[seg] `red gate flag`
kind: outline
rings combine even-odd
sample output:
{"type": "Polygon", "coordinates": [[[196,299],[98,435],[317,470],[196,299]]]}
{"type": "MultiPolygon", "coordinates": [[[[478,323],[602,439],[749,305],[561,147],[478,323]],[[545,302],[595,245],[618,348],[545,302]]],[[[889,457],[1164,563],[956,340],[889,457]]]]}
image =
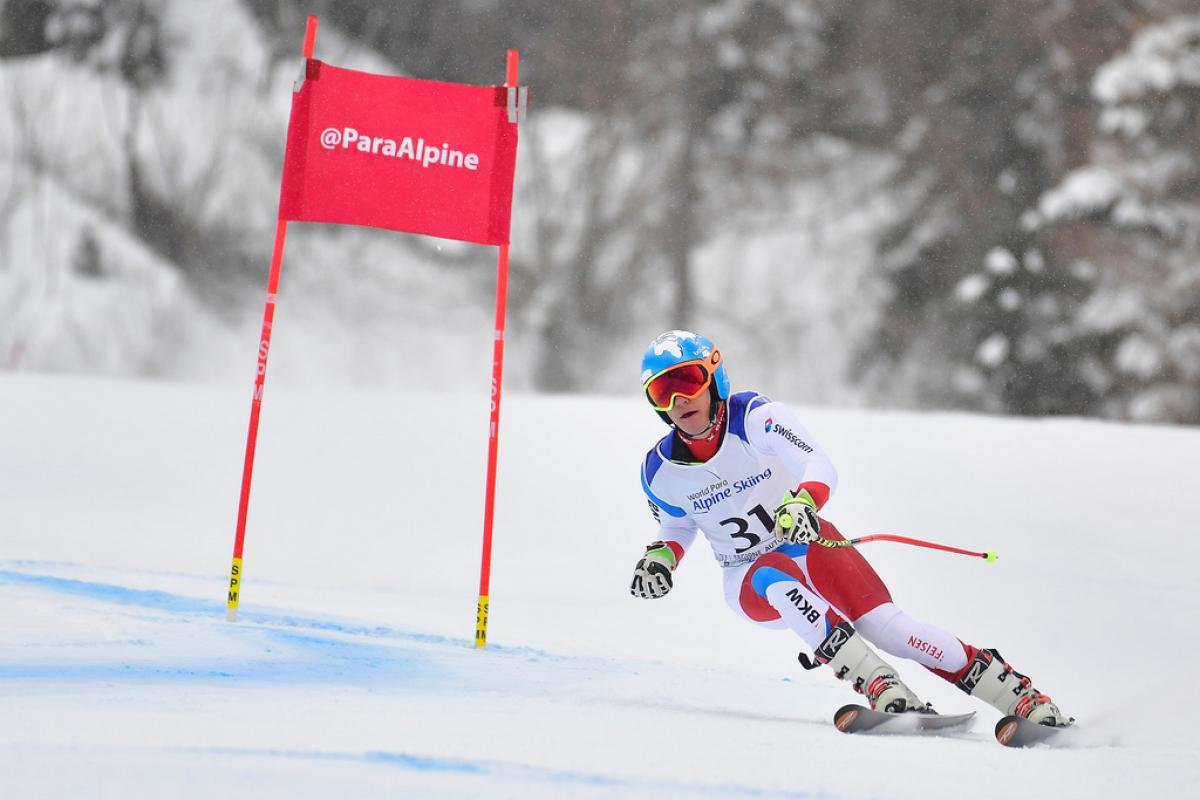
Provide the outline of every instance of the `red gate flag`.
{"type": "Polygon", "coordinates": [[[244,462],[227,602],[227,620],[236,620],[241,594],[247,518],[264,385],[288,222],[292,220],[372,226],[498,246],[495,328],[493,342],[492,389],[479,596],[476,617],[475,647],[486,647],[491,553],[505,331],[510,218],[518,123],[523,120],[528,90],[517,85],[519,53],[508,49],[505,86],[484,87],[376,75],[333,67],[312,58],[318,20],[310,15],[306,23],[303,78],[293,92],[275,241],[269,273],[244,462]]]}
{"type": "Polygon", "coordinates": [[[378,75],[335,67],[311,58],[306,61],[304,85],[294,95],[289,125],[279,213],[279,219],[363,225],[492,245],[508,244],[517,137],[516,119],[510,121],[508,87],[488,87],[378,75]]]}

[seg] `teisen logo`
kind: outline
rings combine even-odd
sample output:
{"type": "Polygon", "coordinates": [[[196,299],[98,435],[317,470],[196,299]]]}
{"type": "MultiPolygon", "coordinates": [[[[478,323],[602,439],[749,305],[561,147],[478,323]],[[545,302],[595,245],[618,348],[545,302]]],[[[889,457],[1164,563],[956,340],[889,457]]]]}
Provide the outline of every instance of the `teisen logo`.
{"type": "Polygon", "coordinates": [[[798,448],[807,453],[814,453],[813,448],[798,437],[790,430],[778,424],[774,424],[772,429],[774,433],[778,433],[783,438],[791,443],[798,448]]]}
{"type": "Polygon", "coordinates": [[[479,155],[450,148],[447,142],[439,148],[435,145],[427,145],[422,138],[403,137],[399,142],[391,138],[367,135],[351,127],[329,127],[320,134],[320,143],[326,150],[353,149],[365,153],[405,159],[418,162],[425,168],[435,165],[478,171],[479,155]]]}

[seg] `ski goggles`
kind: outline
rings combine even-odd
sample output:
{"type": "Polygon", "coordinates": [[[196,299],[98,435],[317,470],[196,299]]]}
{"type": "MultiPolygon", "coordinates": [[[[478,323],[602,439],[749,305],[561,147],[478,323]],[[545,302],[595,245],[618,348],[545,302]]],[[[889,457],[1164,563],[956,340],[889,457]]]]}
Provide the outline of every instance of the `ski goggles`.
{"type": "Polygon", "coordinates": [[[714,349],[707,359],[689,361],[674,365],[652,376],[644,385],[647,398],[656,411],[668,411],[672,408],[677,397],[689,400],[696,397],[710,386],[714,372],[721,361],[720,352],[714,349]]]}

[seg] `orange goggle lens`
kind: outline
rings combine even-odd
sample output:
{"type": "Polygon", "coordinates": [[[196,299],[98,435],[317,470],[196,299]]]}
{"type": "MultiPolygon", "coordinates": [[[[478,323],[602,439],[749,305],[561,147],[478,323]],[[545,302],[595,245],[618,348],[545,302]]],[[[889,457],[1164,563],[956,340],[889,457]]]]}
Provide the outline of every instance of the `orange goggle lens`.
{"type": "Polygon", "coordinates": [[[668,411],[673,405],[675,397],[680,396],[686,399],[690,399],[698,395],[708,387],[711,381],[711,374],[701,363],[693,362],[676,366],[652,378],[646,387],[646,396],[657,411],[668,411]]]}

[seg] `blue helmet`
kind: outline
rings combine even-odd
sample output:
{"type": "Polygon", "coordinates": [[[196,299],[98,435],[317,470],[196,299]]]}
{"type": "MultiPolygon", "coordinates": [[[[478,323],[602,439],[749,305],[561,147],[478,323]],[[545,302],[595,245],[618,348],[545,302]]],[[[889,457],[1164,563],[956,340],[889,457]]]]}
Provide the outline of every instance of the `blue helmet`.
{"type": "MultiPolygon", "coordinates": [[[[646,391],[652,379],[670,368],[689,362],[699,362],[711,376],[710,388],[716,399],[726,400],[730,393],[730,383],[719,351],[711,341],[704,337],[688,331],[674,330],[659,335],[648,347],[643,357],[641,375],[643,391],[646,391]]],[[[659,410],[660,415],[667,419],[665,412],[659,410]]]]}

